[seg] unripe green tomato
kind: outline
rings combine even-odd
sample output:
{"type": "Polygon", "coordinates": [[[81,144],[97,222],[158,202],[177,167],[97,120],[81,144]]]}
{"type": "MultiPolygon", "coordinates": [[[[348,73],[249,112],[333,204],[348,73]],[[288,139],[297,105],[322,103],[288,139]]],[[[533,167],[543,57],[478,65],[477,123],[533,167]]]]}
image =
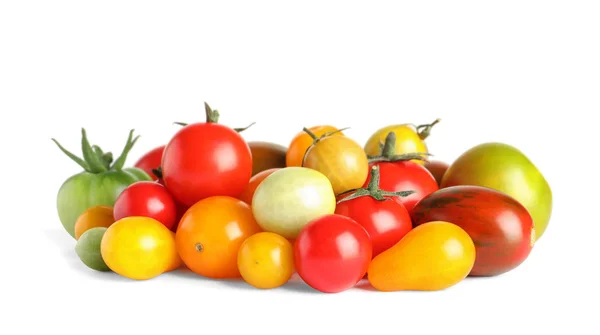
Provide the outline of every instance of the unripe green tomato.
{"type": "Polygon", "coordinates": [[[252,208],[255,219],[263,230],[278,234],[289,239],[294,239],[308,222],[320,216],[334,213],[336,205],[336,198],[331,183],[325,175],[315,170],[302,167],[285,167],[271,174],[260,183],[255,192],[252,201],[252,208]]]}

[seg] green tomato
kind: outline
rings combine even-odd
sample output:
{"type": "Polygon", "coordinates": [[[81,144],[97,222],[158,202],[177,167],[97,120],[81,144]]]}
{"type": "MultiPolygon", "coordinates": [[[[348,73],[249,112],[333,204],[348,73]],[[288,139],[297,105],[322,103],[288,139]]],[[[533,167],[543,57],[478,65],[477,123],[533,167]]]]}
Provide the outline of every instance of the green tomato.
{"type": "Polygon", "coordinates": [[[325,175],[318,171],[302,167],[285,167],[271,174],[260,183],[255,192],[252,201],[252,208],[255,219],[263,230],[278,234],[289,239],[294,239],[307,223],[320,216],[334,213],[336,205],[336,199],[331,182],[325,175]]]}
{"type": "Polygon", "coordinates": [[[516,148],[507,144],[491,142],[478,145],[468,150],[452,163],[444,175],[441,184],[441,188],[459,185],[473,185],[486,187],[498,190],[514,198],[527,208],[534,222],[537,240],[542,236],[548,225],[552,210],[552,191],[546,179],[529,158],[516,148]]]}
{"type": "Polygon", "coordinates": [[[65,149],[55,140],[54,141],[63,152],[82,167],[84,171],[72,176],[65,181],[60,188],[57,195],[57,207],[59,219],[67,232],[75,239],[74,227],[77,219],[84,211],[91,207],[101,205],[112,207],[120,193],[128,186],[138,181],[151,180],[150,176],[142,170],[137,168],[123,168],[127,155],[139,137],[132,139],[133,131],[131,131],[126,145],[120,157],[113,162],[111,152],[105,153],[97,146],[90,146],[84,129],[82,129],[82,143],[83,159],[76,156],[65,149]]]}
{"type": "Polygon", "coordinates": [[[96,227],[89,229],[82,234],[76,244],[75,251],[83,263],[90,268],[95,270],[104,272],[111,271],[104,261],[101,254],[101,241],[103,236],[107,229],[104,227],[96,227]]]}

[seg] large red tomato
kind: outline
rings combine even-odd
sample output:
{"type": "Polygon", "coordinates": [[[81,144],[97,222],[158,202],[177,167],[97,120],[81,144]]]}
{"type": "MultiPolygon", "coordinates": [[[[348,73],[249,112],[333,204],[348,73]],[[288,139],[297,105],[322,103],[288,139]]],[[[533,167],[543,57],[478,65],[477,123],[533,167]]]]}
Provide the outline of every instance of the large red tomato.
{"type": "Polygon", "coordinates": [[[294,244],[294,255],[297,272],[302,279],[310,286],[319,291],[327,293],[335,293],[343,291],[352,287],[361,280],[366,273],[372,257],[372,243],[366,230],[352,219],[341,215],[329,214],[317,218],[308,223],[300,232],[294,244]]]}
{"type": "Polygon", "coordinates": [[[390,248],[403,238],[412,228],[412,224],[411,217],[400,199],[403,195],[385,191],[379,188],[379,179],[380,177],[377,166],[373,166],[371,173],[371,181],[367,188],[363,188],[351,193],[341,196],[336,208],[335,213],[351,218],[364,227],[368,233],[372,242],[373,248],[373,257],[390,248]]]}
{"type": "Polygon", "coordinates": [[[251,177],[252,171],[252,158],[249,146],[240,134],[235,130],[224,125],[218,124],[218,112],[214,111],[206,104],[207,121],[190,124],[185,126],[174,135],[165,148],[162,160],[162,175],[167,188],[179,202],[190,207],[200,200],[212,196],[228,196],[236,198],[240,196],[245,189],[251,177]]]}
{"type": "Polygon", "coordinates": [[[154,180],[158,180],[158,178],[152,170],[159,168],[162,162],[162,157],[165,146],[164,145],[155,148],[151,150],[138,159],[134,166],[143,170],[154,180]]]}
{"type": "Polygon", "coordinates": [[[115,221],[128,217],[137,216],[150,217],[160,222],[172,231],[177,222],[177,209],[176,204],[172,197],[165,187],[158,182],[148,181],[140,181],[133,184],[124,189],[116,200],[113,209],[113,214],[115,221]]]}

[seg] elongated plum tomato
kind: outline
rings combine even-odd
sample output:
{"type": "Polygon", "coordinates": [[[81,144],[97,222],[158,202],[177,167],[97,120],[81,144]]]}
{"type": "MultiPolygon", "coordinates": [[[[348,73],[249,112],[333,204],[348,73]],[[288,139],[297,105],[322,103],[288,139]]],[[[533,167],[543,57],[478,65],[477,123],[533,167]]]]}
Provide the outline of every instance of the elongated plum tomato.
{"type": "Polygon", "coordinates": [[[331,214],[319,217],[311,221],[299,234],[294,246],[295,265],[299,275],[308,285],[317,290],[326,293],[337,293],[348,289],[354,286],[364,277],[372,257],[372,245],[367,232],[363,227],[353,220],[341,215],[331,214]]]}
{"type": "MultiPolygon", "coordinates": [[[[377,156],[381,154],[381,145],[386,139],[390,132],[394,132],[396,135],[393,155],[413,154],[418,153],[428,153],[428,149],[425,140],[430,134],[432,127],[440,121],[439,119],[432,123],[416,126],[409,124],[398,124],[386,126],[379,129],[370,136],[364,147],[365,152],[370,156],[377,156]]],[[[420,159],[415,159],[414,162],[421,165],[425,163],[420,159]]],[[[424,155],[422,158],[426,158],[424,155]]]]}
{"type": "Polygon", "coordinates": [[[536,236],[533,222],[531,216],[524,206],[513,198],[499,191],[485,187],[464,185],[445,188],[431,194],[420,201],[414,209],[412,214],[414,226],[418,226],[427,222],[440,220],[452,222],[466,231],[474,241],[477,251],[477,258],[470,276],[493,276],[507,272],[515,268],[527,258],[533,248],[536,236]]]}
{"type": "Polygon", "coordinates": [[[207,122],[189,124],[180,129],[169,142],[165,148],[162,161],[162,173],[165,184],[170,193],[180,202],[185,205],[190,206],[201,200],[211,196],[224,196],[239,197],[246,187],[251,177],[252,171],[252,158],[249,146],[236,130],[217,123],[219,114],[206,105],[207,122]]]}
{"type": "Polygon", "coordinates": [[[200,275],[210,278],[235,278],[240,277],[237,261],[239,249],[245,239],[261,231],[254,218],[249,205],[238,199],[226,196],[213,196],[199,201],[188,209],[182,218],[175,235],[176,239],[177,250],[184,264],[192,271],[200,275]]]}
{"type": "Polygon", "coordinates": [[[310,221],[322,215],[335,213],[336,199],[330,182],[322,173],[308,168],[298,167],[287,167],[274,172],[263,180],[256,189],[252,201],[252,211],[257,222],[263,230],[275,233],[290,239],[295,239],[304,226],[310,221]]]}
{"type": "Polygon", "coordinates": [[[373,257],[390,248],[403,238],[412,228],[411,218],[408,212],[398,197],[402,197],[410,194],[410,192],[387,192],[379,188],[379,181],[380,177],[377,166],[373,166],[371,174],[371,180],[367,188],[362,188],[350,193],[341,196],[336,208],[335,213],[351,218],[365,228],[372,242],[373,248],[373,257]]]}
{"type": "Polygon", "coordinates": [[[115,222],[105,232],[101,242],[101,255],[107,266],[116,273],[128,278],[138,280],[145,280],[153,278],[171,269],[177,257],[176,247],[173,233],[161,223],[151,218],[138,216],[124,218],[115,222]]]}
{"type": "Polygon", "coordinates": [[[177,209],[176,204],[172,197],[165,187],[157,182],[147,181],[141,181],[131,185],[124,190],[117,199],[113,209],[113,214],[116,221],[126,217],[138,216],[149,217],[154,219],[160,222],[171,230],[176,223],[177,215],[177,209]]]}
{"type": "Polygon", "coordinates": [[[369,165],[367,157],[361,146],[351,138],[344,136],[330,136],[326,135],[318,137],[307,129],[305,129],[313,139],[313,143],[307,150],[303,165],[305,167],[313,169],[322,173],[329,179],[332,185],[334,193],[337,195],[347,191],[361,187],[367,178],[369,165]]]}
{"type": "Polygon", "coordinates": [[[368,280],[374,288],[380,291],[400,291],[407,290],[430,291],[442,290],[455,285],[466,278],[474,265],[476,253],[474,244],[470,237],[462,228],[449,222],[438,221],[434,222],[428,222],[413,229],[401,240],[391,248],[385,251],[374,258],[369,266],[368,273],[368,280]]]}
{"type": "Polygon", "coordinates": [[[238,253],[238,268],[243,279],[249,284],[257,288],[266,289],[276,288],[286,283],[291,277],[294,271],[293,246],[288,240],[281,236],[270,232],[262,232],[253,235],[246,239],[242,244],[238,253]]]}
{"type": "Polygon", "coordinates": [[[155,148],[149,151],[142,156],[138,160],[134,165],[134,167],[138,168],[144,171],[154,180],[158,180],[158,178],[153,172],[153,170],[159,168],[162,162],[162,157],[165,146],[164,145],[155,148]]]}
{"type": "Polygon", "coordinates": [[[243,201],[249,205],[252,205],[252,199],[257,188],[260,183],[267,177],[281,168],[273,168],[271,169],[265,170],[258,173],[251,178],[246,188],[242,194],[239,199],[243,201]]]}
{"type": "Polygon", "coordinates": [[[142,170],[134,167],[129,168],[125,167],[127,156],[134,145],[138,137],[133,138],[133,130],[131,130],[126,144],[120,156],[113,161],[113,155],[109,152],[105,152],[97,146],[89,143],[85,129],[82,129],[82,145],[83,159],[78,157],[61,146],[58,141],[52,139],[62,152],[82,167],[84,171],[71,176],[61,185],[57,195],[57,209],[59,218],[64,228],[71,236],[75,237],[75,224],[79,216],[85,211],[94,206],[113,206],[116,199],[125,188],[135,182],[143,180],[151,180],[150,176],[142,170]]]}
{"type": "MultiPolygon", "coordinates": [[[[302,131],[294,136],[288,147],[286,154],[286,166],[290,167],[294,166],[301,167],[306,151],[313,144],[313,139],[306,131],[302,131]]],[[[317,136],[321,136],[330,133],[334,136],[344,136],[343,132],[339,131],[336,127],[329,125],[322,125],[320,126],[314,126],[309,128],[310,131],[317,136]]]]}
{"type": "MultiPolygon", "coordinates": [[[[382,155],[371,158],[370,167],[378,166],[381,175],[380,184],[381,189],[392,192],[412,191],[412,194],[405,197],[397,197],[410,213],[418,201],[439,189],[437,182],[431,173],[422,165],[413,162],[412,159],[420,157],[414,154],[398,155],[394,154],[395,133],[391,132],[386,139],[382,155]]],[[[370,176],[368,176],[365,186],[370,182],[370,176]]]]}

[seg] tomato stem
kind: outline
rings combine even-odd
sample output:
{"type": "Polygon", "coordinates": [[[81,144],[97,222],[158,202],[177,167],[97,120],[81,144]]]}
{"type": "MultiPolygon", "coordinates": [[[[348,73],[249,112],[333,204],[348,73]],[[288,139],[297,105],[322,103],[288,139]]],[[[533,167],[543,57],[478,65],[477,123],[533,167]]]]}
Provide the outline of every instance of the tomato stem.
{"type": "Polygon", "coordinates": [[[158,179],[162,179],[163,177],[162,170],[162,166],[161,168],[160,166],[156,168],[151,170],[151,171],[158,179]]]}
{"type": "Polygon", "coordinates": [[[373,198],[378,201],[384,201],[391,200],[390,196],[391,197],[397,196],[401,197],[405,197],[410,195],[414,193],[414,191],[404,191],[392,192],[381,190],[379,186],[380,180],[380,173],[378,165],[373,165],[370,172],[371,176],[369,183],[366,188],[362,188],[354,190],[352,194],[338,201],[337,204],[354,199],[365,196],[369,196],[373,198]]]}
{"type": "Polygon", "coordinates": [[[310,130],[308,128],[304,127],[303,130],[305,132],[314,140],[312,141],[316,141],[319,140],[319,137],[315,136],[317,135],[315,134],[310,130]]]}
{"type": "Polygon", "coordinates": [[[235,131],[239,133],[244,131],[246,130],[255,124],[257,122],[252,122],[251,124],[245,127],[241,128],[233,128],[234,130],[235,131]]]}
{"type": "Polygon", "coordinates": [[[57,145],[60,150],[75,162],[82,167],[85,171],[90,172],[90,168],[88,164],[81,158],[72,153],[63,147],[56,139],[52,138],[51,140],[57,145]]]}
{"type": "Polygon", "coordinates": [[[134,128],[130,130],[128,138],[125,146],[121,154],[115,161],[111,168],[113,170],[122,170],[125,164],[128,155],[132,148],[139,138],[139,135],[134,138],[133,137],[134,128]]]}
{"type": "Polygon", "coordinates": [[[205,106],[206,120],[207,123],[218,123],[220,115],[218,111],[217,110],[213,110],[206,102],[204,102],[205,106]]]}
{"type": "Polygon", "coordinates": [[[395,150],[396,136],[394,132],[390,132],[386,137],[385,142],[381,150],[381,155],[377,156],[368,156],[369,161],[370,163],[381,162],[393,162],[415,160],[419,160],[426,161],[425,156],[430,156],[431,154],[427,152],[421,153],[408,153],[399,155],[395,154],[395,150]]]}
{"type": "Polygon", "coordinates": [[[425,140],[426,138],[430,136],[431,130],[435,125],[441,121],[441,119],[439,118],[429,124],[426,124],[420,125],[416,127],[417,133],[421,139],[421,140],[425,140]]]}

